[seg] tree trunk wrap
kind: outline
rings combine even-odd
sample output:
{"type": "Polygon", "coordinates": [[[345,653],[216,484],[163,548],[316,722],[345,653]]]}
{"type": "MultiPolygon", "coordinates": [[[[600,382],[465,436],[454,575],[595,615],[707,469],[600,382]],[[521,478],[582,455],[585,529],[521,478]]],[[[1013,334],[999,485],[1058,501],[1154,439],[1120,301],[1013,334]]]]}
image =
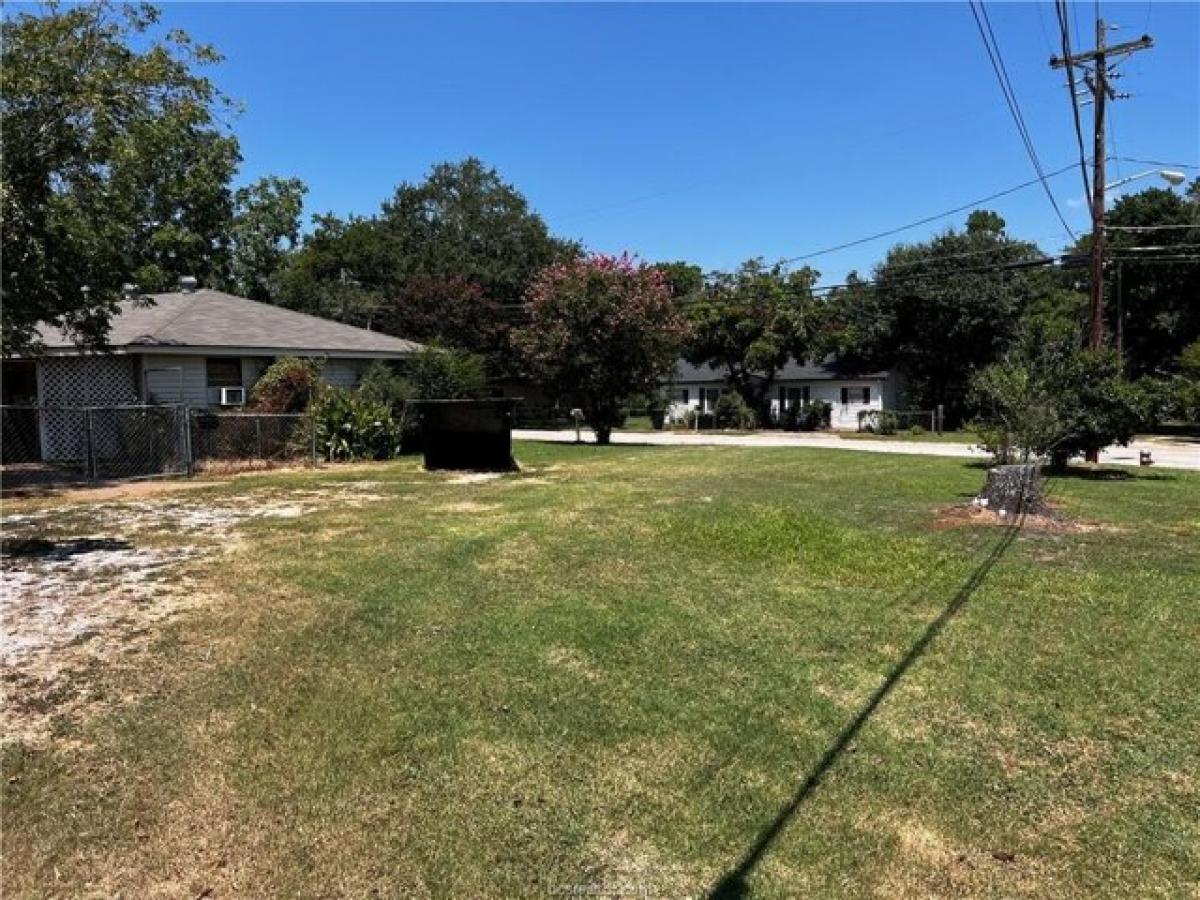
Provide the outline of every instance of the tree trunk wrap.
{"type": "Polygon", "coordinates": [[[1043,514],[1049,511],[1043,493],[1039,467],[1035,464],[1001,465],[989,469],[985,486],[977,499],[978,504],[994,511],[1015,514],[1023,512],[1029,514],[1043,514]]]}

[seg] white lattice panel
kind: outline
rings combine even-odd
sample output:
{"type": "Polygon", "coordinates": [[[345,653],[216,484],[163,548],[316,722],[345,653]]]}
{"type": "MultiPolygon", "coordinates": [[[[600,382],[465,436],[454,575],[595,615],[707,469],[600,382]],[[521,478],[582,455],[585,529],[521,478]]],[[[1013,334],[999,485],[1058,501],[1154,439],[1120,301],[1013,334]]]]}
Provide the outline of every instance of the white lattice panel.
{"type": "Polygon", "coordinates": [[[48,461],[77,460],[84,456],[83,417],[76,409],[83,407],[130,404],[138,402],[133,358],[129,357],[96,355],[76,357],[48,357],[39,361],[39,404],[43,410],[41,417],[41,442],[43,459],[48,461]]]}
{"type": "Polygon", "coordinates": [[[51,357],[41,360],[40,406],[99,406],[138,403],[133,357],[95,355],[76,357],[51,357]]]}

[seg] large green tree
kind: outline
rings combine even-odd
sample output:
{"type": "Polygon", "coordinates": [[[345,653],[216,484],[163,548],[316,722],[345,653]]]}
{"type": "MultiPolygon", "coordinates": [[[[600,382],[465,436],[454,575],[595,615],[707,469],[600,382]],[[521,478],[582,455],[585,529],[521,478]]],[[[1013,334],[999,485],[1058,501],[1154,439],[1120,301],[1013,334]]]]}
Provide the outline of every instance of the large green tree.
{"type": "Polygon", "coordinates": [[[760,259],[748,260],[732,273],[713,273],[696,301],[685,304],[693,333],[684,355],[690,363],[710,365],[724,373],[729,384],[764,423],[769,417],[769,397],[777,373],[791,357],[802,361],[809,353],[811,340],[816,331],[818,311],[812,301],[812,288],[819,273],[807,267],[789,272],[780,266],[766,266],[760,259]]]}
{"type": "MultiPolygon", "coordinates": [[[[983,210],[972,213],[964,230],[951,229],[927,242],[893,247],[874,272],[873,284],[856,279],[826,301],[825,345],[848,361],[879,368],[899,368],[907,377],[911,404],[928,409],[943,404],[951,421],[961,420],[971,408],[968,390],[972,373],[997,360],[1016,334],[1023,316],[1036,300],[1055,291],[1054,275],[1036,268],[1018,268],[1023,263],[1036,263],[1045,257],[1034,244],[1009,237],[999,215],[983,210]]],[[[1056,305],[1052,315],[1064,315],[1056,305]]]]}
{"type": "MultiPolygon", "coordinates": [[[[1200,239],[1200,178],[1183,195],[1167,189],[1153,188],[1119,198],[1106,216],[1106,225],[1110,229],[1106,273],[1106,332],[1114,345],[1119,338],[1129,374],[1133,375],[1174,373],[1176,361],[1186,346],[1200,338],[1200,262],[1196,260],[1200,239]],[[1147,259],[1147,257],[1181,257],[1180,259],[1147,259]]],[[[1084,239],[1076,249],[1085,253],[1091,241],[1084,239]]]]}
{"type": "Polygon", "coordinates": [[[29,350],[39,320],[65,326],[86,343],[101,344],[124,282],[134,281],[147,291],[166,288],[184,273],[215,282],[225,271],[233,200],[229,183],[239,161],[238,142],[219,122],[229,102],[200,70],[220,59],[212,48],[195,43],[178,29],[160,35],[155,7],[91,4],[8,14],[3,21],[4,70],[0,93],[4,150],[0,167],[0,200],[3,217],[3,315],[0,335],[5,353],[29,350]]]}
{"type": "Polygon", "coordinates": [[[304,196],[308,189],[300,179],[267,176],[237,190],[234,195],[234,213],[231,226],[231,244],[229,284],[234,293],[259,301],[268,301],[274,293],[276,276],[299,239],[304,196]]]}
{"type": "Polygon", "coordinates": [[[622,404],[632,395],[654,392],[675,367],[687,327],[674,302],[661,271],[628,258],[599,255],[553,264],[541,272],[527,293],[530,320],[513,334],[513,341],[531,373],[581,408],[599,443],[606,444],[621,415],[622,404]]]}
{"type": "Polygon", "coordinates": [[[281,275],[278,302],[291,307],[381,329],[413,339],[437,342],[488,355],[494,372],[512,368],[507,335],[517,307],[537,273],[552,262],[578,257],[579,245],[555,238],[518,190],[476,158],[435,165],[421,182],[401,184],[376,216],[341,219],[332,215],[317,218],[316,226],[281,275]]]}

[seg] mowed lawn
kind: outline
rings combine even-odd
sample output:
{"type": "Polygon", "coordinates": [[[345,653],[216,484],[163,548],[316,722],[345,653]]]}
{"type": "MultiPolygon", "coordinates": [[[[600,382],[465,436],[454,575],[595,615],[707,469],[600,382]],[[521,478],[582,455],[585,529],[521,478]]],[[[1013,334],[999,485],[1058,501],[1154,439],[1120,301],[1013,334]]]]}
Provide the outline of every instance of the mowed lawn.
{"type": "Polygon", "coordinates": [[[143,664],[95,674],[117,704],[46,746],[9,746],[3,771],[5,896],[340,897],[698,896],[993,897],[1195,896],[1200,869],[1200,473],[1137,471],[1126,481],[1051,480],[1053,500],[1087,529],[1051,532],[949,521],[938,510],[973,495],[985,473],[962,460],[789,449],[579,447],[520,444],[521,474],[476,483],[422,472],[415,460],[351,470],[257,476],[186,495],[189,503],[251,491],[275,495],[367,477],[384,499],[357,507],[334,504],[313,514],[247,523],[240,547],[199,569],[212,602],[171,621],[143,664]]]}

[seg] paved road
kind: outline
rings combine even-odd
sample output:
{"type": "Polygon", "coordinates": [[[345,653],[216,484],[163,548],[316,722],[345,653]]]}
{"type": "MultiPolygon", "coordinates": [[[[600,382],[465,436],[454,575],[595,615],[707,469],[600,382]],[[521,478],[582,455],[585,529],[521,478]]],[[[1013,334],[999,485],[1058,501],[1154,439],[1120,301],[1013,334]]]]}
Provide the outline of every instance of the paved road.
{"type": "MultiPolygon", "coordinates": [[[[971,445],[956,443],[842,438],[836,434],[820,433],[767,432],[751,434],[718,434],[662,431],[658,432],[613,432],[612,443],[633,445],[686,446],[797,447],[808,447],[866,452],[912,454],[966,458],[987,458],[988,454],[971,445]]],[[[1101,463],[1138,466],[1140,450],[1150,450],[1156,466],[1200,470],[1200,441],[1162,437],[1133,442],[1127,447],[1115,446],[1101,453],[1101,463]]],[[[515,439],[554,442],[575,442],[575,430],[539,430],[517,429],[512,433],[515,439]]],[[[591,432],[585,431],[585,441],[591,432]]]]}

